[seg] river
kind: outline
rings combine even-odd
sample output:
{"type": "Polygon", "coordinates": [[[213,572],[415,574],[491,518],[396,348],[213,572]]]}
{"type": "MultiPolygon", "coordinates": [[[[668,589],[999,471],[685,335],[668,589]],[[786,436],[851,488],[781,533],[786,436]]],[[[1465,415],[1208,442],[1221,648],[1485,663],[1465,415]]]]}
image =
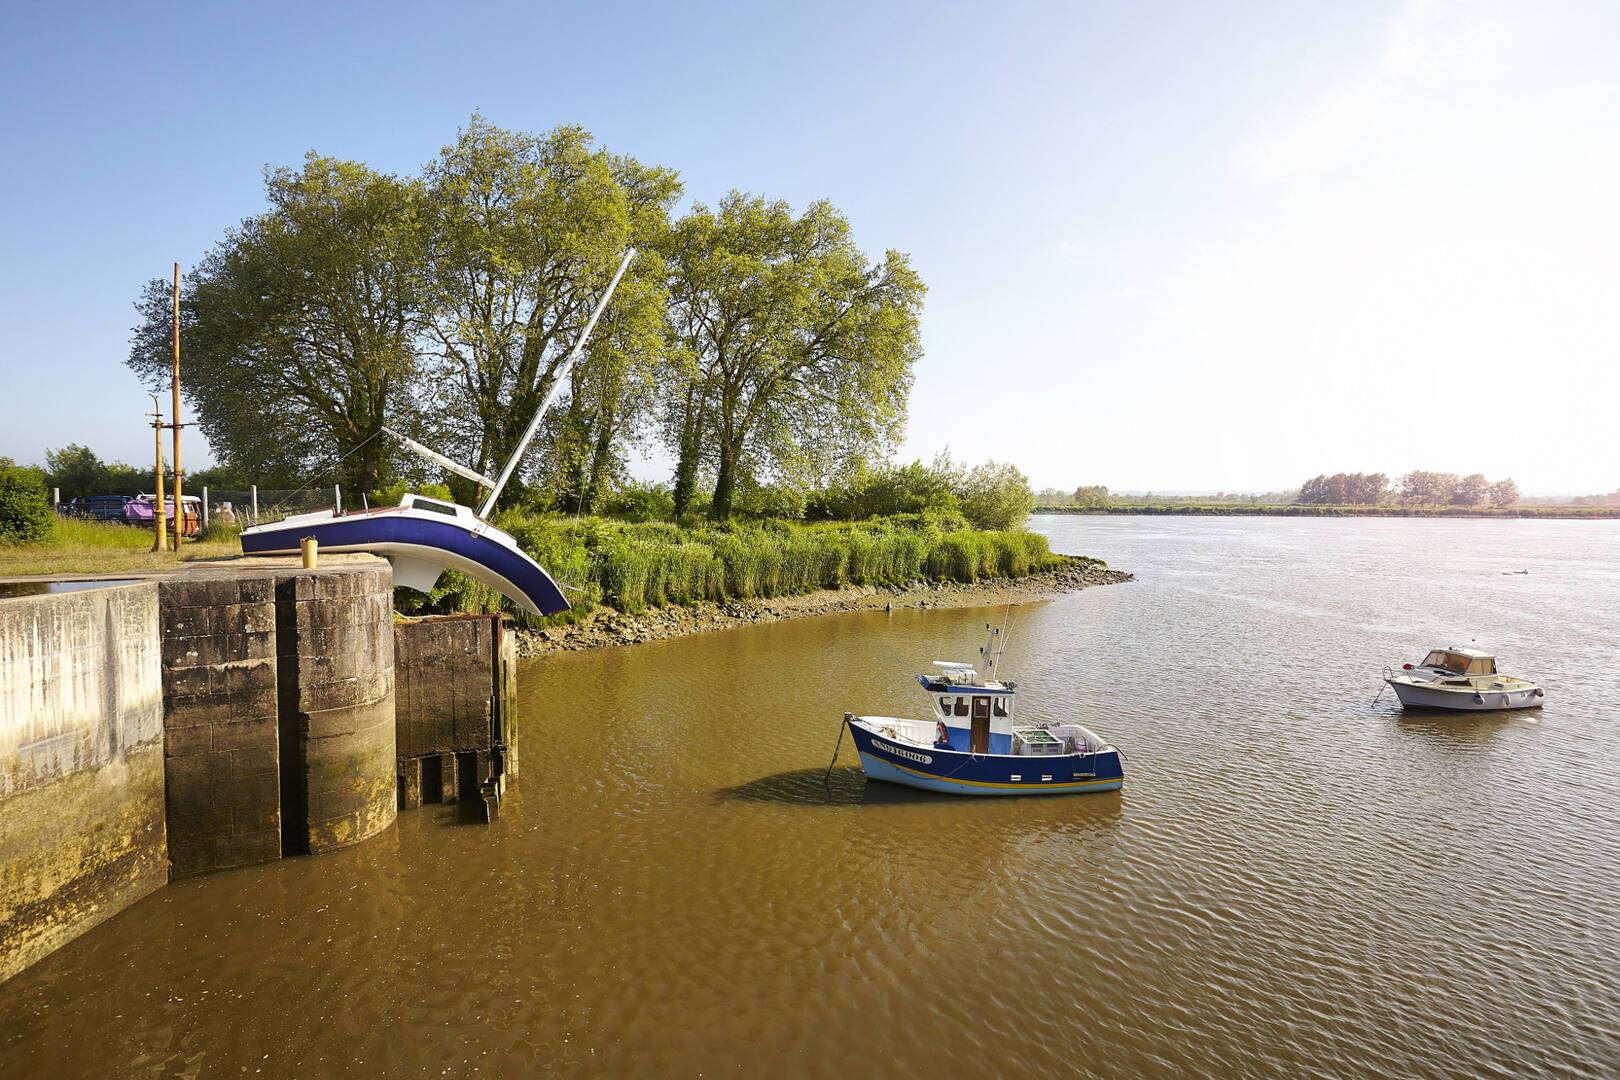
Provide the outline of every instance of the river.
{"type": "Polygon", "coordinates": [[[176,882],[0,987],[0,1076],[667,1075],[958,1077],[1614,1077],[1620,1070],[1620,543],[1615,522],[1461,520],[1037,517],[1056,549],[1099,556],[1139,579],[1013,609],[1001,674],[1018,679],[1024,716],[1078,718],[1125,749],[1127,781],[1122,793],[1000,800],[949,799],[864,783],[848,743],[824,785],[842,712],[916,712],[925,701],[908,676],[935,659],[973,659],[994,609],[851,613],[527,661],[520,675],[521,773],[493,826],[469,825],[447,806],[403,813],[395,829],[353,850],[176,882]],[[1548,689],[1545,709],[1481,715],[1405,715],[1380,685],[1380,671],[1439,646],[1473,643],[1548,689]]]}

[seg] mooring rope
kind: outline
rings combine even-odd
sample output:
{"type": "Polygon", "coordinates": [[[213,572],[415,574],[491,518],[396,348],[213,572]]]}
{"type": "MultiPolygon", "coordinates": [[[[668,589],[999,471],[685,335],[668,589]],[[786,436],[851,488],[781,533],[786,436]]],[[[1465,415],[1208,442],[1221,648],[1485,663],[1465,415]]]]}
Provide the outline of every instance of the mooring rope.
{"type": "Polygon", "coordinates": [[[835,751],[831,761],[824,777],[824,785],[830,789],[830,776],[840,751],[842,738],[845,729],[849,724],[848,713],[841,721],[838,738],[835,746],[835,751]]]}

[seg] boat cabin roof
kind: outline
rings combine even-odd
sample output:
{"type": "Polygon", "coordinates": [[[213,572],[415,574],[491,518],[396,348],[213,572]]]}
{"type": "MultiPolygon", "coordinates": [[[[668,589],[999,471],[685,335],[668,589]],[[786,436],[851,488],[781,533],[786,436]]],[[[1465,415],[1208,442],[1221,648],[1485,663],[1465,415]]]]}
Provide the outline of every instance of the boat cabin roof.
{"type": "Polygon", "coordinates": [[[1013,681],[984,680],[971,668],[964,665],[947,670],[916,676],[917,681],[927,690],[934,693],[981,694],[1010,694],[1014,692],[1017,684],[1013,681]]]}

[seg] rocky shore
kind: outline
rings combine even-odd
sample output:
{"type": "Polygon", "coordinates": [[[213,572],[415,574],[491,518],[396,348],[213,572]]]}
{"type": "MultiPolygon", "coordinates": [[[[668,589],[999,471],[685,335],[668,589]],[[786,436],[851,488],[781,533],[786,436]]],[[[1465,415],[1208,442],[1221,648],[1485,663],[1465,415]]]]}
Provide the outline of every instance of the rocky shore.
{"type": "Polygon", "coordinates": [[[735,627],[845,611],[909,608],[986,606],[1034,601],[1093,586],[1134,580],[1130,573],[1108,569],[1103,563],[1080,559],[1069,566],[1016,579],[1003,578],[983,579],[973,584],[916,582],[904,587],[851,586],[794,596],[648,609],[639,615],[627,615],[610,608],[600,608],[571,626],[515,631],[519,656],[535,656],[550,652],[627,645],[735,627]]]}

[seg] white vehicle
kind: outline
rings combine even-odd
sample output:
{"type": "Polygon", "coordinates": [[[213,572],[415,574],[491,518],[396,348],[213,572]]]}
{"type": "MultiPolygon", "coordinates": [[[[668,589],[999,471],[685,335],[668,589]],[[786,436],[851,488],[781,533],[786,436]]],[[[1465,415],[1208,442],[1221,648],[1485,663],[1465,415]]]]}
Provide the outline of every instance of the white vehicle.
{"type": "Polygon", "coordinates": [[[1419,665],[1405,664],[1399,672],[1386,671],[1385,683],[1393,688],[1403,707],[1480,711],[1541,707],[1546,693],[1539,685],[1525,679],[1499,674],[1494,657],[1476,650],[1453,648],[1432,650],[1419,665]]]}

